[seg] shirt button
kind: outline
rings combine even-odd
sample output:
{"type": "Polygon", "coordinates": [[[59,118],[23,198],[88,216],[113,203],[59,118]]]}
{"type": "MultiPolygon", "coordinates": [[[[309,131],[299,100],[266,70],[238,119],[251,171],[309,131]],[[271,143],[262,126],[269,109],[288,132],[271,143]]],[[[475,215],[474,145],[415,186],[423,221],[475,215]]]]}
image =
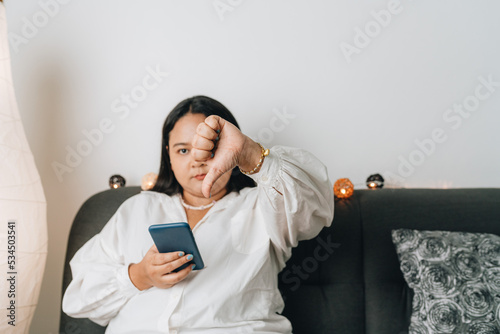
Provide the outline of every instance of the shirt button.
{"type": "Polygon", "coordinates": [[[267,182],[268,181],[268,177],[266,176],[262,176],[261,180],[264,182],[267,182]]]}
{"type": "Polygon", "coordinates": [[[169,333],[173,334],[177,334],[178,333],[177,330],[173,330],[169,333]]]}

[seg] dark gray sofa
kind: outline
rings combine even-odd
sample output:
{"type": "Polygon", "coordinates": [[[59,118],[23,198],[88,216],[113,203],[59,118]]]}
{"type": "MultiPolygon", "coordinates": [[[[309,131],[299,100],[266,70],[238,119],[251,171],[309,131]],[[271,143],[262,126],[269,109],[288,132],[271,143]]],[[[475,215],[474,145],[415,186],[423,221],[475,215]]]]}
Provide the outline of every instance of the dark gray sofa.
{"type": "MultiPolygon", "coordinates": [[[[292,321],[295,334],[335,333],[342,334],[407,334],[411,310],[412,292],[404,281],[392,241],[390,231],[397,228],[478,232],[500,234],[500,189],[379,189],[375,190],[357,190],[350,199],[336,200],[334,221],[331,227],[323,229],[317,238],[302,242],[294,250],[292,257],[278,278],[286,306],[283,314],[292,321]]],[[[92,236],[99,232],[117,208],[124,200],[140,191],[139,187],[128,187],[115,190],[109,190],[96,194],[84,203],[75,218],[69,238],[64,271],[63,293],[71,280],[69,261],[77,250],[92,236]]],[[[74,334],[79,333],[104,333],[104,329],[86,319],[74,319],[62,313],[60,324],[60,333],[74,334]]]]}

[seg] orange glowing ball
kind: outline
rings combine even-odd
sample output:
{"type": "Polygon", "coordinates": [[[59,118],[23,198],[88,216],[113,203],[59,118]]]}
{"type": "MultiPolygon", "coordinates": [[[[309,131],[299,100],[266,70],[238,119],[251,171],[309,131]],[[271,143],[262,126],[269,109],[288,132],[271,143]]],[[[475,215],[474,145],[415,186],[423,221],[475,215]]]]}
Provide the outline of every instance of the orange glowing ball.
{"type": "Polygon", "coordinates": [[[141,189],[145,191],[149,190],[153,188],[157,180],[158,175],[156,173],[152,173],[152,172],[143,176],[142,180],[141,181],[141,189]]]}
{"type": "Polygon", "coordinates": [[[354,186],[351,181],[347,178],[343,178],[337,180],[334,185],[334,195],[338,198],[347,198],[351,197],[354,191],[354,186]]]}

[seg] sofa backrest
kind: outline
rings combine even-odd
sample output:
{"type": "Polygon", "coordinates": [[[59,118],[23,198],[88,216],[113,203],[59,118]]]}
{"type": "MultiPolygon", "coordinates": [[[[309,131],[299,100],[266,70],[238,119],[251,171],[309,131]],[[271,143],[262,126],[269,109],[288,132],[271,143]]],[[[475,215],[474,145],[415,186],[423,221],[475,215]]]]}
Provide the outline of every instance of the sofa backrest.
{"type": "Polygon", "coordinates": [[[365,285],[365,318],[366,334],[408,334],[409,318],[411,314],[412,293],[403,278],[391,236],[391,230],[401,228],[429,230],[458,231],[495,234],[500,236],[500,189],[383,189],[375,190],[356,191],[357,195],[354,199],[359,202],[362,227],[363,249],[363,273],[365,285]]]}
{"type": "Polygon", "coordinates": [[[356,197],[346,200],[335,200],[335,214],[332,226],[323,229],[319,235],[314,239],[302,241],[293,250],[292,256],[286,267],[279,275],[279,286],[285,301],[285,309],[283,313],[292,323],[295,334],[345,333],[352,334],[361,334],[365,332],[362,229],[359,202],[356,197]]]}
{"type": "MultiPolygon", "coordinates": [[[[63,282],[62,291],[63,295],[72,279],[71,269],[69,265],[69,262],[77,251],[91,238],[102,230],[102,229],[119,207],[125,200],[141,191],[140,187],[126,187],[124,188],[112,189],[101,192],[90,197],[80,208],[72,224],[68,241],[64,267],[63,282]]],[[[61,311],[60,325],[59,334],[101,334],[105,332],[105,328],[100,326],[88,319],[77,319],[70,317],[61,311]]]]}
{"type": "MultiPolygon", "coordinates": [[[[335,215],[332,226],[322,230],[318,237],[311,240],[301,241],[278,278],[279,286],[286,303],[284,313],[292,322],[295,334],[317,334],[321,333],[350,334],[407,334],[411,309],[412,294],[404,280],[391,238],[390,230],[398,228],[476,232],[500,234],[500,189],[379,189],[375,190],[356,190],[350,199],[335,201],[335,215]]],[[[75,218],[69,237],[64,271],[63,294],[71,280],[69,262],[75,253],[86,241],[99,232],[124,200],[140,192],[140,187],[128,187],[115,190],[108,190],[95,195],[84,203],[75,218]]],[[[60,334],[103,333],[105,329],[86,319],[74,319],[62,313],[60,324],[60,334]]]]}

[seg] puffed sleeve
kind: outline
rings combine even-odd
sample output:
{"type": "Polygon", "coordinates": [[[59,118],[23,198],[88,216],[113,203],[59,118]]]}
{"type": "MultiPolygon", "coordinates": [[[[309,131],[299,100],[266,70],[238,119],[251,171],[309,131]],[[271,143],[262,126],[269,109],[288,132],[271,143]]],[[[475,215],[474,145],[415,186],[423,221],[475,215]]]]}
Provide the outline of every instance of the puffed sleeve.
{"type": "Polygon", "coordinates": [[[312,154],[305,150],[282,146],[273,146],[266,158],[259,172],[249,176],[255,180],[258,186],[257,209],[261,211],[265,220],[265,227],[280,261],[280,268],[284,267],[285,263],[291,255],[291,248],[296,246],[300,240],[310,239],[318,235],[322,228],[330,225],[333,219],[334,207],[333,188],[328,176],[327,168],[312,154]]]}
{"type": "Polygon", "coordinates": [[[62,303],[62,310],[71,317],[80,318],[87,318],[104,327],[133,296],[140,292],[130,280],[128,273],[128,263],[125,263],[123,256],[120,233],[124,233],[123,228],[119,225],[126,214],[126,201],[118,210],[102,230],[79,249],[70,262],[73,278],[64,295],[62,303]]]}

